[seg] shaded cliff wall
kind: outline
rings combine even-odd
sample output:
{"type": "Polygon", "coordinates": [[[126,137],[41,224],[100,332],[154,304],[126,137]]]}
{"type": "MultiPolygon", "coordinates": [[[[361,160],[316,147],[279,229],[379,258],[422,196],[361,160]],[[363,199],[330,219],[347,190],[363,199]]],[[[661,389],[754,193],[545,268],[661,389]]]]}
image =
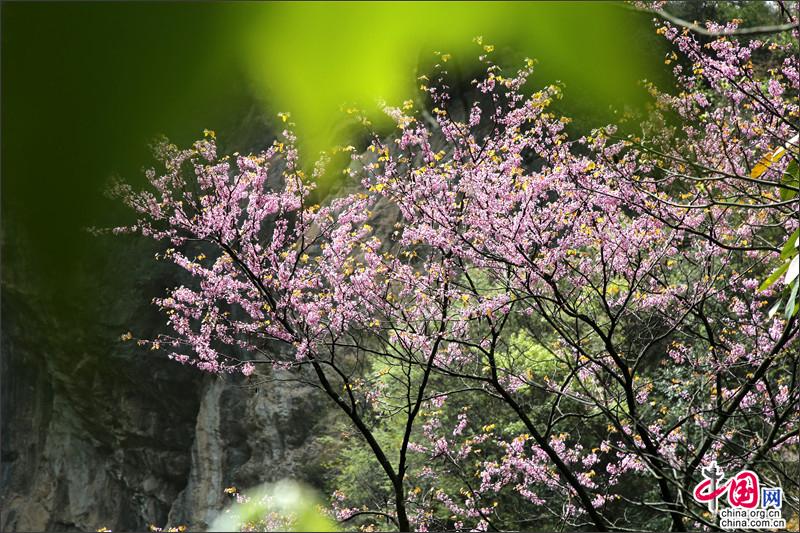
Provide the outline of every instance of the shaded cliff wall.
{"type": "MultiPolygon", "coordinates": [[[[98,287],[86,294],[97,298],[102,320],[88,328],[81,318],[86,312],[77,305],[72,319],[49,312],[49,300],[23,284],[11,260],[5,264],[2,292],[2,475],[0,487],[1,526],[4,531],[57,530],[93,530],[106,526],[116,531],[145,529],[148,524],[206,527],[227,500],[222,490],[229,485],[244,487],[288,477],[319,483],[315,478],[313,433],[327,406],[325,399],[304,385],[258,377],[209,376],[166,360],[134,344],[117,340],[127,329],[145,337],[160,330],[162,318],[149,306],[149,298],[171,273],[152,269],[147,243],[128,241],[118,250],[130,286],[112,295],[98,287]]],[[[6,246],[7,254],[20,249],[6,246]]]]}
{"type": "MultiPolygon", "coordinates": [[[[2,467],[0,471],[0,528],[4,531],[58,530],[94,530],[104,526],[116,531],[147,529],[148,525],[186,524],[195,530],[204,528],[229,499],[222,491],[227,486],[245,487],[289,477],[321,486],[314,435],[322,431],[322,419],[330,410],[326,399],[308,386],[264,376],[209,376],[170,361],[131,342],[121,342],[120,335],[128,331],[146,339],[164,331],[164,319],[149,301],[180,282],[175,267],[152,260],[157,247],[147,240],[134,237],[88,237],[81,243],[82,266],[65,280],[49,274],[54,268],[41,268],[30,241],[14,212],[24,207],[4,203],[2,231],[2,310],[0,334],[1,435],[2,467]]],[[[243,150],[259,149],[270,138],[264,119],[253,110],[240,123],[228,144],[243,150]]]]}

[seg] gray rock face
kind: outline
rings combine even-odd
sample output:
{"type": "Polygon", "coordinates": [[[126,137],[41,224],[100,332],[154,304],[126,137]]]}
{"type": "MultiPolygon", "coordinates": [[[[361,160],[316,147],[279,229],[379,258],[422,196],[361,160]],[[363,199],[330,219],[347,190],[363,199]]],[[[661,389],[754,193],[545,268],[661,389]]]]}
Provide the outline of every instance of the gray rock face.
{"type": "Polygon", "coordinates": [[[230,385],[221,379],[207,379],[196,422],[194,441],[191,450],[191,467],[185,488],[176,499],[170,511],[168,522],[172,524],[188,524],[191,528],[206,529],[221,508],[225,486],[249,487],[286,478],[301,479],[314,482],[313,473],[307,466],[312,465],[316,456],[312,430],[320,414],[325,411],[324,399],[312,393],[307,386],[268,383],[253,389],[230,385]]]}
{"type": "Polygon", "coordinates": [[[87,266],[86,301],[58,308],[27,282],[22,259],[5,260],[2,290],[2,425],[0,489],[0,527],[3,531],[94,530],[105,526],[115,531],[145,530],[150,523],[160,526],[184,524],[195,530],[205,528],[230,499],[223,491],[228,486],[246,487],[287,477],[314,482],[312,431],[327,407],[326,399],[304,385],[261,377],[209,376],[167,360],[133,342],[120,342],[119,336],[130,329],[136,336],[149,337],[161,330],[163,319],[149,304],[150,297],[160,294],[175,272],[158,270],[149,259],[154,253],[147,242],[121,240],[114,247],[113,257],[127,267],[123,280],[112,280],[115,270],[87,266]],[[89,272],[108,272],[108,278],[95,278],[89,272]],[[93,315],[91,321],[81,314],[88,308],[93,315]]]}

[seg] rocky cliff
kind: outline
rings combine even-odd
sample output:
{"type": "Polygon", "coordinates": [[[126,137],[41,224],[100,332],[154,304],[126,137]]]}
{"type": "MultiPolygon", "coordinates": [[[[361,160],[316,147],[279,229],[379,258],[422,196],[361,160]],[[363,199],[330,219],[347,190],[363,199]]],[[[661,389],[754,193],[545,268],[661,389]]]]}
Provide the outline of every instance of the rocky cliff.
{"type": "MultiPolygon", "coordinates": [[[[177,282],[175,268],[153,261],[154,245],[136,237],[88,241],[85,263],[65,283],[51,275],[37,280],[39,269],[29,254],[30,244],[21,228],[13,226],[13,213],[3,212],[2,363],[0,510],[0,527],[3,531],[92,530],[104,527],[117,531],[146,529],[148,525],[187,525],[192,529],[204,529],[230,497],[223,493],[226,486],[245,487],[289,477],[320,485],[314,442],[315,427],[328,410],[326,399],[304,385],[283,380],[288,376],[216,377],[177,364],[119,337],[128,330],[141,337],[151,337],[163,330],[163,318],[150,304],[150,299],[177,282]],[[65,284],[73,289],[62,294],[65,284]]],[[[239,133],[243,139],[264,138],[264,124],[252,118],[239,133]]]]}
{"type": "MultiPolygon", "coordinates": [[[[151,270],[153,265],[135,257],[152,257],[145,243],[127,242],[117,253],[126,260],[129,287],[112,296],[98,285],[93,292],[100,299],[91,306],[104,318],[87,331],[85,321],[49,312],[52,302],[21,283],[13,268],[5,270],[2,296],[2,483],[0,490],[3,531],[92,530],[105,526],[115,531],[144,529],[149,525],[188,525],[193,529],[203,529],[226,502],[225,486],[246,487],[287,477],[313,479],[312,428],[324,411],[325,400],[302,385],[256,376],[249,378],[208,376],[165,360],[133,343],[118,341],[120,333],[131,330],[142,336],[158,331],[162,319],[149,307],[149,298],[170,274],[151,270]]],[[[74,317],[84,316],[86,309],[75,309],[74,317]]]]}

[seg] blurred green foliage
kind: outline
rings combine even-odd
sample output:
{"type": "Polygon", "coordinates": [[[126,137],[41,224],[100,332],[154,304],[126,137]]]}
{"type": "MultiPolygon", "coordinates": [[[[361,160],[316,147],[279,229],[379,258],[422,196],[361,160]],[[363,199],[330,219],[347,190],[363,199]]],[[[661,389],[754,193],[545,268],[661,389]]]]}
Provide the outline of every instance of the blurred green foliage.
{"type": "Polygon", "coordinates": [[[148,141],[161,132],[181,143],[188,143],[211,124],[222,132],[233,130],[249,97],[229,60],[236,50],[223,38],[234,31],[233,21],[216,5],[109,3],[2,3],[2,212],[4,237],[12,245],[4,250],[3,263],[25,260],[26,277],[37,275],[45,290],[67,302],[75,297],[77,278],[95,257],[107,253],[102,241],[85,233],[86,226],[116,225],[126,220],[124,210],[103,197],[103,188],[114,172],[134,181],[141,179],[141,167],[150,163],[148,141]]]}
{"type": "Polygon", "coordinates": [[[247,490],[242,501],[234,503],[220,514],[210,527],[209,531],[231,532],[236,531],[301,531],[330,532],[339,531],[333,521],[322,511],[323,504],[314,490],[297,482],[289,480],[283,480],[273,484],[267,484],[247,490]]]}
{"type": "Polygon", "coordinates": [[[477,35],[513,60],[526,55],[540,60],[537,78],[551,81],[557,79],[567,83],[567,96],[581,111],[595,114],[597,109],[640,103],[643,95],[635,81],[652,74],[653,59],[631,28],[647,21],[647,17],[611,3],[597,2],[280,2],[259,5],[257,9],[249,10],[241,34],[245,56],[245,69],[260,95],[268,95],[267,106],[292,112],[298,125],[300,137],[314,153],[337,137],[341,104],[356,104],[372,111],[377,97],[396,105],[416,92],[415,68],[430,58],[432,50],[450,54],[468,70],[470,61],[485,52],[471,43],[477,35]]]}
{"type": "Polygon", "coordinates": [[[579,2],[456,2],[96,3],[5,2],[2,6],[2,220],[7,249],[3,256],[4,267],[24,254],[24,274],[53,296],[73,303],[87,291],[77,280],[98,269],[114,268],[114,256],[106,242],[84,233],[87,226],[113,226],[128,222],[129,214],[101,194],[108,179],[115,173],[134,183],[142,183],[142,168],[151,164],[147,142],[162,133],[179,144],[188,144],[206,128],[216,130],[224,150],[253,149],[281,124],[274,113],[289,111],[298,128],[305,163],[311,165],[318,152],[348,135],[342,105],[357,105],[374,112],[379,97],[392,104],[418,95],[416,77],[436,59],[435,51],[452,54],[451,74],[465,84],[475,75],[476,57],[482,50],[471,41],[478,34],[495,46],[496,61],[515,67],[526,56],[540,60],[533,82],[537,87],[559,79],[567,85],[562,109],[589,127],[610,119],[609,106],[622,107],[644,102],[638,79],[663,76],[661,40],[654,35],[649,15],[630,10],[617,3],[579,2]]]}

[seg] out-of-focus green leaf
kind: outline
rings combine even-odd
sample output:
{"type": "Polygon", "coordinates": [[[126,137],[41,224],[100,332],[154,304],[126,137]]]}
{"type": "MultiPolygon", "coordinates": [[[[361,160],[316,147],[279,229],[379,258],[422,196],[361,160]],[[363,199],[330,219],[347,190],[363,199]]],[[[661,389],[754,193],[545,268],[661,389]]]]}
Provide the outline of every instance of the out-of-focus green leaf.
{"type": "Polygon", "coordinates": [[[778,267],[759,287],[757,290],[762,291],[766,289],[776,282],[784,272],[788,269],[789,263],[787,262],[778,267]]]}
{"type": "Polygon", "coordinates": [[[797,228],[787,240],[783,247],[781,251],[781,259],[787,259],[794,255],[798,253],[798,249],[800,249],[800,228],[797,228]]]}
{"type": "Polygon", "coordinates": [[[800,273],[800,255],[793,257],[793,259],[788,263],[788,267],[786,271],[785,282],[787,286],[791,283],[797,278],[800,273]]]}
{"type": "Polygon", "coordinates": [[[771,319],[777,312],[780,308],[781,303],[784,301],[780,297],[770,309],[768,313],[768,318],[771,319]]]}
{"type": "MultiPolygon", "coordinates": [[[[342,105],[363,108],[374,120],[378,98],[394,106],[414,97],[419,84],[416,66],[437,60],[432,52],[440,51],[439,60],[452,75],[465,77],[466,82],[476,74],[475,58],[492,50],[493,59],[515,61],[518,68],[524,56],[539,59],[534,82],[539,85],[559,80],[566,84],[565,102],[581,107],[583,114],[599,113],[613,103],[619,107],[643,101],[644,94],[637,80],[655,75],[645,58],[652,57],[653,47],[642,47],[633,36],[633,26],[645,27],[649,20],[610,2],[468,2],[460,3],[428,1],[420,2],[276,2],[250,4],[240,10],[244,19],[239,32],[244,67],[271,112],[277,109],[290,112],[311,159],[316,157],[315,151],[329,147],[331,141],[341,142],[346,132],[342,127],[342,105]],[[476,45],[472,40],[480,35],[484,38],[476,45]]],[[[640,34],[653,32],[649,27],[640,34]]]]}
{"type": "Polygon", "coordinates": [[[335,524],[322,510],[320,499],[315,491],[299,483],[289,480],[283,480],[274,484],[268,484],[245,491],[247,502],[234,504],[219,515],[212,524],[209,531],[240,531],[244,529],[260,531],[265,530],[332,532],[339,531],[335,524]]]}
{"type": "MultiPolygon", "coordinates": [[[[787,167],[782,180],[783,185],[796,188],[800,186],[800,169],[797,160],[792,160],[787,167]]],[[[797,195],[797,191],[792,190],[785,188],[781,188],[781,200],[786,201],[792,199],[797,195]]]]}
{"type": "MultiPolygon", "coordinates": [[[[798,292],[798,288],[800,288],[800,279],[796,279],[794,284],[790,295],[786,305],[785,311],[785,315],[787,319],[791,318],[795,313],[795,303],[798,292]]],[[[797,257],[794,259],[798,259],[797,257]]]]}

